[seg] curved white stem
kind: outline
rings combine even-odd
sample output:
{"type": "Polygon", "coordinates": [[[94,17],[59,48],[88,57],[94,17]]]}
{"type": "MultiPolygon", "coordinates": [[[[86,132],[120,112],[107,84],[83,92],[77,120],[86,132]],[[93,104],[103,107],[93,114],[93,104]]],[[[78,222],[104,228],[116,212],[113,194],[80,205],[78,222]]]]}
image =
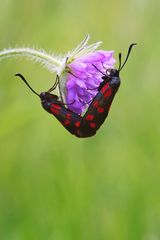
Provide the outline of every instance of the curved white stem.
{"type": "Polygon", "coordinates": [[[46,52],[42,50],[38,50],[27,48],[15,48],[11,49],[6,49],[0,52],[0,60],[6,58],[22,56],[20,57],[26,57],[36,62],[38,62],[40,63],[46,68],[50,71],[53,72],[59,72],[59,69],[62,67],[63,63],[63,58],[57,57],[55,57],[46,53],[46,52]]]}

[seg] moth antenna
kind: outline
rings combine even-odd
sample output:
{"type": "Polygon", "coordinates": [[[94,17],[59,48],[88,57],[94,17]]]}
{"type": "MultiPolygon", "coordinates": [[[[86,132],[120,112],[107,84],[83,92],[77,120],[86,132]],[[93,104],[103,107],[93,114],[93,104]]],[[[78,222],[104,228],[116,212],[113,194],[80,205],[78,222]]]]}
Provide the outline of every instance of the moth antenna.
{"type": "MultiPolygon", "coordinates": [[[[119,70],[120,72],[125,65],[131,52],[133,46],[138,44],[136,43],[132,43],[129,47],[127,55],[125,60],[121,67],[120,66],[119,70]]],[[[119,54],[119,57],[121,57],[121,54],[119,54]]]]}
{"type": "Polygon", "coordinates": [[[23,76],[24,75],[22,75],[19,73],[18,73],[14,75],[20,77],[22,81],[26,84],[33,93],[40,97],[40,95],[36,92],[34,91],[32,87],[31,87],[23,76]]]}
{"type": "Polygon", "coordinates": [[[122,55],[123,54],[119,53],[119,64],[118,71],[120,71],[121,67],[121,59],[122,55]]]}

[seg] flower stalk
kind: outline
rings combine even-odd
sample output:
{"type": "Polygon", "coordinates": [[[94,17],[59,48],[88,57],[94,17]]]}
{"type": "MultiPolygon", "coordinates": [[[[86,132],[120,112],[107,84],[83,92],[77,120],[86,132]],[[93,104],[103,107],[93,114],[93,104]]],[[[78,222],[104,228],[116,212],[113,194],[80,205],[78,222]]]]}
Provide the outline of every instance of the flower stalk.
{"type": "Polygon", "coordinates": [[[37,50],[29,48],[14,48],[12,49],[4,49],[4,50],[0,52],[0,60],[7,58],[18,57],[27,57],[27,58],[32,60],[36,62],[38,62],[50,71],[53,72],[58,72],[58,71],[62,66],[62,58],[58,57],[54,57],[53,55],[48,54],[43,50],[37,50]]]}

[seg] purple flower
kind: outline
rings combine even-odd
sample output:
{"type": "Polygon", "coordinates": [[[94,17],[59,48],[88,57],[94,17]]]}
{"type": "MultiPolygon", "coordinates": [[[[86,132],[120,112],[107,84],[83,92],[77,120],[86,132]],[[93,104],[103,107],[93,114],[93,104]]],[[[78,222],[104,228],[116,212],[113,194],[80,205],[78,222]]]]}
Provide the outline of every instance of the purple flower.
{"type": "Polygon", "coordinates": [[[116,61],[113,57],[114,51],[106,51],[100,50],[98,51],[92,52],[87,54],[87,55],[77,58],[67,65],[67,68],[69,68],[69,71],[67,72],[66,81],[66,89],[67,89],[65,98],[69,109],[78,114],[82,114],[89,105],[92,100],[97,93],[98,91],[98,87],[102,80],[102,73],[106,74],[105,73],[108,68],[113,68],[116,61]]]}

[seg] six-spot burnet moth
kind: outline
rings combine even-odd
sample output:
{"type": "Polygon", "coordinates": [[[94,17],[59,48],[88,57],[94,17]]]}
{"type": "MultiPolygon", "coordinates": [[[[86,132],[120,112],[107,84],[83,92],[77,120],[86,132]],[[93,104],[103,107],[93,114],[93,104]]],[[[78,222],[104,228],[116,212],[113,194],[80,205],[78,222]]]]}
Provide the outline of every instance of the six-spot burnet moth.
{"type": "Polygon", "coordinates": [[[39,94],[32,89],[31,87],[22,75],[18,73],[16,76],[20,77],[27,85],[33,93],[40,97],[42,106],[45,110],[55,116],[62,125],[72,134],[78,137],[83,138],[90,137],[96,134],[96,132],[104,122],[107,116],[112,102],[116,93],[117,92],[121,82],[120,79],[119,74],[122,69],[126,63],[130,54],[132,47],[137,44],[133,43],[129,47],[127,55],[125,60],[123,64],[121,64],[121,52],[119,55],[119,69],[110,68],[112,69],[107,69],[105,74],[99,70],[96,66],[94,66],[98,71],[102,73],[102,77],[103,81],[100,84],[98,88],[98,92],[89,105],[88,109],[83,116],[79,115],[67,108],[66,104],[59,100],[57,95],[49,93],[56,88],[59,83],[59,78],[57,74],[56,82],[53,87],[46,92],[43,92],[39,94]]]}

